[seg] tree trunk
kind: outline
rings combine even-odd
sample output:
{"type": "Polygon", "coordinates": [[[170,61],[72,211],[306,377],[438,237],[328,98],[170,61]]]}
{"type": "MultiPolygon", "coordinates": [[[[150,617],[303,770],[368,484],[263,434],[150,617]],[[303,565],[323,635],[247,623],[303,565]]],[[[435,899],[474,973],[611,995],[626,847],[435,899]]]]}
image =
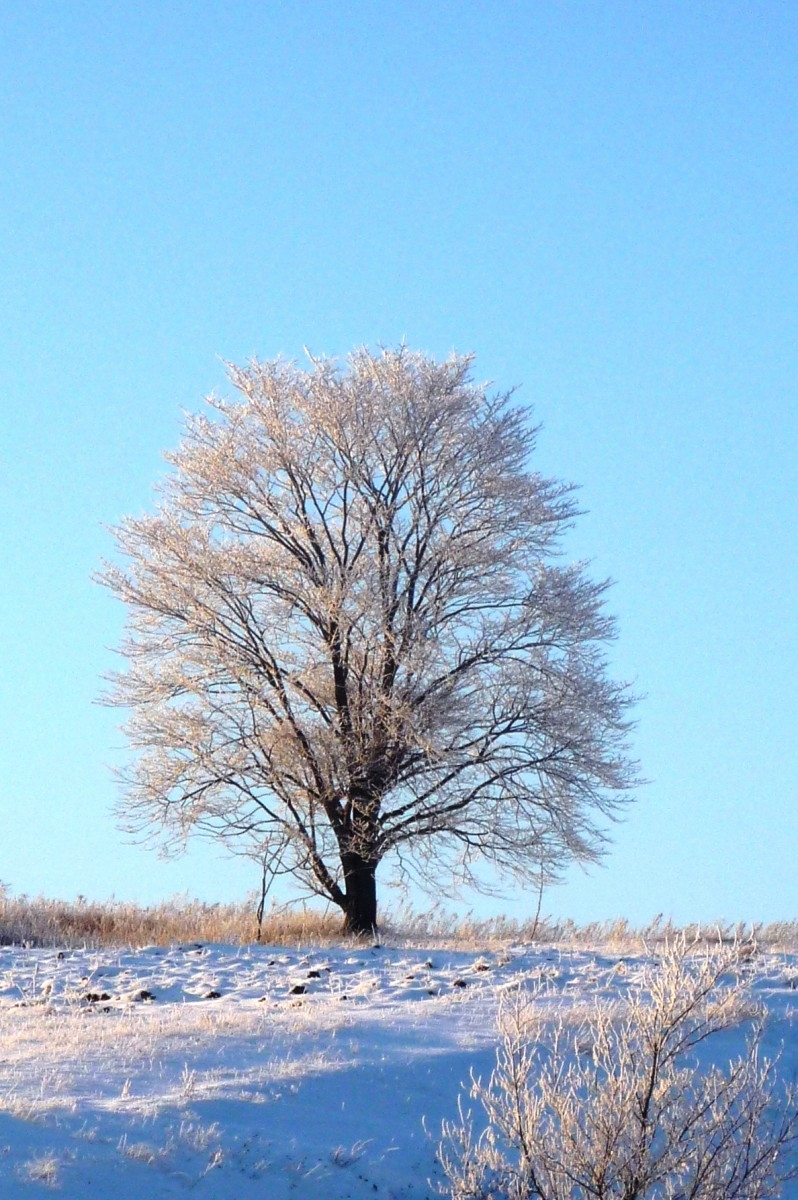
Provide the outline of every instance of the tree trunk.
{"type": "Polygon", "coordinates": [[[355,936],[374,936],[377,931],[376,863],[367,861],[355,853],[346,853],[341,856],[345,882],[344,931],[355,936]]]}

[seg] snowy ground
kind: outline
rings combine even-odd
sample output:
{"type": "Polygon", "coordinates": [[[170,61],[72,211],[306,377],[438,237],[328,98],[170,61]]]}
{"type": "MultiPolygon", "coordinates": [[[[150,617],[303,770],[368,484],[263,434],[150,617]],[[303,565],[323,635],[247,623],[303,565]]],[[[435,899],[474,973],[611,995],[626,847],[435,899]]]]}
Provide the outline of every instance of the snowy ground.
{"type": "MultiPolygon", "coordinates": [[[[57,1194],[68,1200],[137,1200],[181,1197],[353,1200],[426,1200],[436,1194],[435,1146],[442,1118],[454,1116],[458,1095],[471,1070],[488,1075],[494,1059],[496,1009],[503,990],[546,978],[554,1004],[617,996],[644,962],[639,956],[517,946],[489,952],[384,948],[295,950],[192,945],[167,949],[80,951],[0,949],[0,1196],[5,1200],[57,1194]]],[[[750,964],[752,988],[771,1014],[765,1041],[770,1054],[784,1043],[783,1071],[798,1075],[798,956],[758,955],[750,964]]],[[[742,1050],[742,1031],[717,1042],[724,1057],[742,1050]]]]}

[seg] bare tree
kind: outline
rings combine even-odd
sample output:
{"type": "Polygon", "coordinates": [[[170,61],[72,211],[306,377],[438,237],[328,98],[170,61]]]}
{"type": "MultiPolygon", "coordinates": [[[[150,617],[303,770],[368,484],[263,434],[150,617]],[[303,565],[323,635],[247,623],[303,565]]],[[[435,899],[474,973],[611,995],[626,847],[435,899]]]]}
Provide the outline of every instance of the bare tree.
{"type": "Polygon", "coordinates": [[[437,361],[405,349],[353,353],[344,367],[312,358],[307,372],[281,360],[229,368],[237,399],[209,398],[210,414],[190,417],[154,515],[125,520],[116,532],[126,563],[106,566],[100,577],[129,607],[128,669],[116,677],[112,700],[133,710],[127,729],[137,756],[120,805],[126,825],[184,839],[192,831],[211,832],[237,843],[341,907],[349,931],[371,931],[377,919],[375,871],[387,854],[401,871],[424,880],[471,879],[481,859],[525,881],[571,860],[595,859],[604,841],[603,825],[634,781],[626,750],[629,690],[607,679],[602,651],[614,628],[602,605],[606,584],[589,581],[582,565],[556,565],[559,540],[577,513],[571,488],[529,470],[536,432],[507,395],[491,395],[471,381],[468,356],[437,361]]]}
{"type": "Polygon", "coordinates": [[[502,1014],[497,1066],[488,1083],[474,1079],[471,1091],[487,1118],[487,1127],[477,1136],[470,1116],[460,1108],[460,1121],[445,1123],[439,1154],[453,1200],[760,1200],[780,1194],[783,1181],[797,1174],[792,1153],[798,1140],[798,1096],[794,1086],[781,1085],[774,1064],[760,1058],[756,1033],[749,1043],[747,1053],[724,1067],[699,1065],[698,1052],[709,1039],[752,1016],[752,1007],[740,982],[723,983],[723,977],[741,965],[736,949],[691,960],[684,939],[666,949],[660,966],[645,973],[619,1012],[605,1001],[580,1021],[552,1015],[540,996],[519,996],[502,1014]]]}

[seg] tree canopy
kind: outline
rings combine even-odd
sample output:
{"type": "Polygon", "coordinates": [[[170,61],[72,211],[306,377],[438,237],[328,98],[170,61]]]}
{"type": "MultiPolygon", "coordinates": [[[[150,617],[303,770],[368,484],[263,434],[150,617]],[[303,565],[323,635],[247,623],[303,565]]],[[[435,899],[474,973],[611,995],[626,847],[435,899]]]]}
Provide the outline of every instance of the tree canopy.
{"type": "Polygon", "coordinates": [[[153,514],[124,521],[116,532],[123,558],[100,577],[128,605],[127,668],[114,678],[112,700],[133,710],[126,728],[135,753],[120,805],[126,825],[182,840],[194,831],[216,834],[341,906],[348,930],[363,932],[377,925],[376,869],[388,855],[398,870],[436,887],[455,878],[473,881],[481,863],[526,882],[601,853],[606,822],[635,782],[628,753],[630,690],[608,678],[603,651],[615,628],[603,605],[606,583],[591,581],[583,565],[561,562],[561,537],[577,515],[572,486],[539,476],[530,466],[537,432],[510,394],[494,394],[472,381],[470,356],[439,361],[403,348],[354,352],[344,364],[312,358],[306,370],[282,360],[229,367],[235,399],[208,398],[209,411],[189,418],[153,514]]]}

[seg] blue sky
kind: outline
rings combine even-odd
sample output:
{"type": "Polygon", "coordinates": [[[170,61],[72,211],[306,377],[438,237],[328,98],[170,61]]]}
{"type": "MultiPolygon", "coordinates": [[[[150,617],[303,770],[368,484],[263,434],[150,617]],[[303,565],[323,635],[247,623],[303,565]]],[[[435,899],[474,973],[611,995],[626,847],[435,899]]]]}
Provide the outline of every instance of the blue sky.
{"type": "MultiPolygon", "coordinates": [[[[3,668],[0,685],[0,877],[17,892],[151,900],[184,890],[208,900],[239,898],[257,883],[250,865],[201,846],[174,863],[125,842],[114,825],[111,767],[125,756],[116,714],[94,703],[122,630],[122,608],[89,577],[113,543],[105,527],[150,507],[162,456],[179,438],[181,414],[226,385],[223,362],[400,342],[434,354],[474,350],[477,376],[519,391],[543,425],[536,467],[582,485],[583,516],[567,549],[617,581],[609,601],[620,622],[612,669],[643,693],[634,749],[650,782],[618,828],[604,868],[573,872],[544,898],[546,911],[577,918],[772,919],[796,916],[798,828],[797,417],[798,303],[798,9],[783,3],[342,3],[58,3],[5,4],[0,42],[0,375],[3,417],[0,423],[3,668]]],[[[534,896],[469,902],[480,912],[534,910],[534,896]]]]}

